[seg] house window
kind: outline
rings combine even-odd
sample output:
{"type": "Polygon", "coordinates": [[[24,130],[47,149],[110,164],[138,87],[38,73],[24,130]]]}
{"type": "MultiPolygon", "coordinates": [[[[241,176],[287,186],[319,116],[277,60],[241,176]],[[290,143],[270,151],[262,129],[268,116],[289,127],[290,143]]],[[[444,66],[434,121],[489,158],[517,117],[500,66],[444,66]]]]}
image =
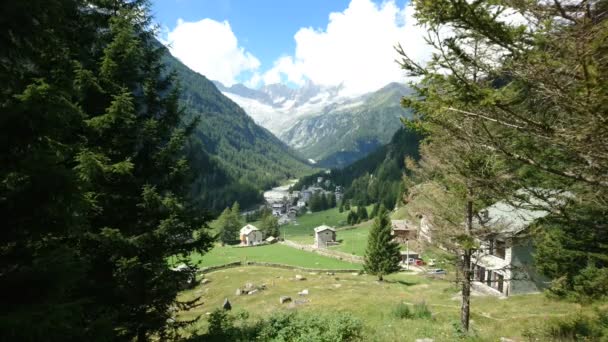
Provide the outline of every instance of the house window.
{"type": "Polygon", "coordinates": [[[502,259],[505,259],[506,243],[503,241],[496,240],[495,247],[495,252],[496,253],[492,254],[502,259]]]}
{"type": "Polygon", "coordinates": [[[485,280],[485,275],[486,271],[484,267],[478,267],[477,278],[479,282],[484,282],[485,280]]]}
{"type": "Polygon", "coordinates": [[[497,284],[496,289],[500,292],[502,293],[503,292],[504,282],[504,276],[500,275],[501,274],[496,274],[497,280],[497,284]]]}

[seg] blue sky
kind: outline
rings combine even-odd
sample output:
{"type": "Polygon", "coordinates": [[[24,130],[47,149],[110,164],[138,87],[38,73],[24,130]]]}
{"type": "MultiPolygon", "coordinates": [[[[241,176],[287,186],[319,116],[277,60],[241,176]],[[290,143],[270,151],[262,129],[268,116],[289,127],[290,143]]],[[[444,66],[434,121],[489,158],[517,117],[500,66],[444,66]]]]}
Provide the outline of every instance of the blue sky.
{"type": "Polygon", "coordinates": [[[152,0],[152,10],[156,20],[162,27],[161,39],[169,44],[172,53],[192,69],[229,85],[237,82],[241,82],[253,87],[265,84],[281,82],[292,84],[302,84],[307,80],[324,85],[343,84],[357,94],[378,88],[391,81],[400,81],[404,77],[393,61],[396,57],[392,48],[397,42],[412,47],[412,55],[425,59],[429,50],[422,45],[422,29],[415,26],[412,8],[407,6],[407,0],[288,0],[152,0]]]}

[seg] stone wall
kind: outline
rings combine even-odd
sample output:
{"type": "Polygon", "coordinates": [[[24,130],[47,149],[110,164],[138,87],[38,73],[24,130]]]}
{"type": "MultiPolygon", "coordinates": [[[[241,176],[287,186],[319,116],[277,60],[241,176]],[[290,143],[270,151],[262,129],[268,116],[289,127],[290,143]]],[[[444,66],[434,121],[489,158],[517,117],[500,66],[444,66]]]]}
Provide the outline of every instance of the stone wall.
{"type": "Polygon", "coordinates": [[[358,269],[325,269],[307,268],[282,264],[275,263],[261,262],[250,261],[246,262],[238,262],[228,263],[226,264],[201,268],[198,272],[203,274],[212,272],[223,269],[246,266],[258,266],[278,268],[287,269],[299,270],[307,272],[316,272],[347,273],[362,272],[358,269]]]}

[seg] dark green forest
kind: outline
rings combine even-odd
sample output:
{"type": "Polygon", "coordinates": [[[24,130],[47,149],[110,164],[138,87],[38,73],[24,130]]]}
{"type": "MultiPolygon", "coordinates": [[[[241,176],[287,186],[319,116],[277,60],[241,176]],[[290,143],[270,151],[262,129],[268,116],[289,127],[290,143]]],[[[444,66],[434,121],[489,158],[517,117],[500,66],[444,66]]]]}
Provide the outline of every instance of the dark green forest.
{"type": "Polygon", "coordinates": [[[335,185],[344,187],[344,202],[349,201],[354,205],[368,205],[374,203],[380,203],[390,210],[394,208],[404,190],[403,176],[406,172],[405,159],[409,157],[415,160],[419,158],[418,146],[422,137],[419,133],[407,127],[403,127],[396,132],[389,143],[379,148],[365,157],[342,169],[332,169],[329,175],[324,172],[301,178],[299,182],[294,185],[293,189],[300,189],[304,186],[308,186],[316,183],[318,177],[324,177],[330,179],[335,185]]]}

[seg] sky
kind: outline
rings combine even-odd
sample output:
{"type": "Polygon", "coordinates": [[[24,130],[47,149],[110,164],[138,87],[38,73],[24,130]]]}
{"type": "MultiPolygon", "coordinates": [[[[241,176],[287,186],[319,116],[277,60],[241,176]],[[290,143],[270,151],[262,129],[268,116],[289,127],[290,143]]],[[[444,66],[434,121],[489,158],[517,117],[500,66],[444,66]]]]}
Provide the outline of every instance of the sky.
{"type": "Polygon", "coordinates": [[[424,42],[425,29],[417,25],[407,0],[255,0],[153,0],[152,12],[160,28],[159,37],[169,48],[171,53],[192,69],[213,80],[217,80],[228,86],[239,82],[254,88],[267,84],[282,83],[297,87],[308,81],[321,85],[330,86],[342,85],[346,94],[356,95],[376,90],[391,82],[405,82],[404,74],[394,60],[398,57],[393,47],[398,43],[402,44],[409,55],[420,62],[428,60],[431,49],[424,42]]]}

